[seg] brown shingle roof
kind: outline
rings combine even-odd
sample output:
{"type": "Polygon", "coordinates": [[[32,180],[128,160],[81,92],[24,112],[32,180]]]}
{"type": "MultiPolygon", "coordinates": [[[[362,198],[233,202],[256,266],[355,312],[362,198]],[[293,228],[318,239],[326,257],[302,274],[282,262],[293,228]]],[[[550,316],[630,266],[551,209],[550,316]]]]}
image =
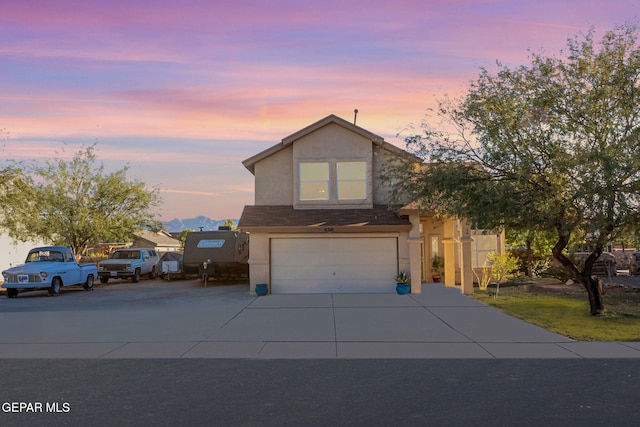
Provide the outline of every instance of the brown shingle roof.
{"type": "Polygon", "coordinates": [[[401,228],[411,225],[407,217],[402,217],[385,205],[375,205],[370,209],[295,209],[291,206],[245,206],[241,217],[238,226],[243,229],[255,227],[272,227],[283,228],[287,227],[317,229],[323,230],[328,227],[350,227],[367,228],[381,226],[394,226],[401,228]]]}
{"type": "Polygon", "coordinates": [[[155,232],[148,230],[139,230],[133,233],[135,237],[146,240],[158,246],[171,246],[180,247],[181,245],[180,241],[164,234],[159,232],[155,232]]]}

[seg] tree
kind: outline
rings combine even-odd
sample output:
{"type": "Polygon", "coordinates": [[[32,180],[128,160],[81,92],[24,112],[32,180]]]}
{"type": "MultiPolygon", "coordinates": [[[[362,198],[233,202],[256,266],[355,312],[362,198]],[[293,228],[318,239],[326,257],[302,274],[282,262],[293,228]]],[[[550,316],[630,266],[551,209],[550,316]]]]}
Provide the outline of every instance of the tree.
{"type": "Polygon", "coordinates": [[[70,246],[77,256],[92,243],[128,240],[135,230],[145,228],[159,229],[159,224],[149,211],[159,203],[158,190],[148,190],[143,182],[127,179],[127,167],[112,173],[106,173],[103,165],[97,166],[94,146],[76,152],[71,160],[55,159],[48,161],[43,165],[33,165],[28,168],[20,167],[11,167],[4,170],[0,201],[3,208],[0,214],[0,227],[5,228],[10,236],[18,241],[36,238],[58,245],[70,246]]]}
{"type": "Polygon", "coordinates": [[[182,247],[183,247],[184,249],[187,236],[189,233],[194,232],[194,230],[190,228],[187,229],[183,229],[181,233],[178,240],[180,241],[182,247]]]}
{"type": "Polygon", "coordinates": [[[460,99],[447,99],[425,120],[422,133],[406,138],[407,148],[426,160],[426,165],[417,169],[409,164],[384,172],[393,181],[395,194],[407,193],[437,213],[465,218],[481,228],[506,227],[526,232],[554,232],[552,254],[570,275],[588,291],[591,314],[601,314],[604,309],[597,281],[592,275],[593,266],[608,242],[637,231],[639,226],[640,175],[640,52],[636,25],[627,24],[606,33],[597,45],[594,41],[594,30],[568,40],[566,53],[556,58],[531,53],[531,64],[511,69],[499,63],[495,75],[482,68],[479,78],[471,83],[467,94],[460,99]],[[582,267],[574,264],[566,254],[571,237],[583,239],[593,249],[582,267]]]}
{"type": "Polygon", "coordinates": [[[516,272],[518,268],[518,259],[508,253],[501,255],[495,252],[490,252],[487,259],[491,266],[491,277],[496,280],[496,296],[498,296],[500,284],[506,282],[508,278],[513,276],[514,272],[516,272]]]}
{"type": "Polygon", "coordinates": [[[232,219],[226,219],[223,224],[223,226],[227,226],[231,228],[231,230],[236,230],[237,228],[237,227],[234,220],[232,219]]]}

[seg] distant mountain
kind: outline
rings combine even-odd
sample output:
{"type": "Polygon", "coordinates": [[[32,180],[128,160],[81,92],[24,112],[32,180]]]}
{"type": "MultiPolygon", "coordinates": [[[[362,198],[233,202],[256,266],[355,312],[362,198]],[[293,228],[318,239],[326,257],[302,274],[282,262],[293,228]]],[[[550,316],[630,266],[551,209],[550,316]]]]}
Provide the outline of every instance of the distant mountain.
{"type": "MultiPolygon", "coordinates": [[[[198,216],[194,218],[180,219],[176,218],[162,223],[166,231],[171,232],[180,232],[186,229],[191,229],[195,231],[209,231],[218,230],[218,227],[224,224],[226,220],[216,220],[203,216],[198,216]]],[[[233,222],[237,225],[238,220],[234,218],[233,222]]]]}

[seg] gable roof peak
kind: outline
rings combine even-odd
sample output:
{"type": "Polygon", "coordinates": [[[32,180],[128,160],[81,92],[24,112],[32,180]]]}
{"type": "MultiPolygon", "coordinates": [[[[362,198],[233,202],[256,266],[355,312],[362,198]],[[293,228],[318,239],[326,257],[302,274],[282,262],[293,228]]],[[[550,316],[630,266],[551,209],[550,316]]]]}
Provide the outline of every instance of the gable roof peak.
{"type": "Polygon", "coordinates": [[[295,141],[329,124],[333,123],[338,125],[362,136],[370,140],[377,145],[381,145],[384,141],[382,137],[356,125],[334,114],[330,114],[324,118],[319,120],[296,132],[282,139],[281,143],[285,146],[292,144],[295,141]]]}
{"type": "Polygon", "coordinates": [[[284,149],[306,135],[310,134],[327,125],[335,124],[355,133],[369,140],[375,145],[402,157],[413,159],[419,161],[415,156],[385,141],[382,137],[371,132],[333,114],[331,114],[284,138],[278,143],[255,155],[243,161],[243,165],[254,175],[254,168],[256,163],[284,149]]]}

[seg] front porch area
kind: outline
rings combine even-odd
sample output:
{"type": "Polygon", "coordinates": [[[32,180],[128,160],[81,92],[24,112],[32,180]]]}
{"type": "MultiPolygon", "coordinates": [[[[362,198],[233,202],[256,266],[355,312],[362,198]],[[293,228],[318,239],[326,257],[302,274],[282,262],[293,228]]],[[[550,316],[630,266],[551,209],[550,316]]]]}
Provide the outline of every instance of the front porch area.
{"type": "Polygon", "coordinates": [[[415,210],[406,208],[401,211],[401,215],[407,215],[412,225],[408,239],[409,258],[408,262],[411,279],[411,293],[420,293],[423,284],[443,283],[445,287],[454,287],[458,286],[463,294],[472,294],[476,274],[481,274],[481,269],[485,264],[489,253],[494,252],[501,254],[505,252],[504,233],[494,233],[472,229],[469,224],[462,220],[447,218],[439,218],[433,215],[422,214],[415,210]]]}

